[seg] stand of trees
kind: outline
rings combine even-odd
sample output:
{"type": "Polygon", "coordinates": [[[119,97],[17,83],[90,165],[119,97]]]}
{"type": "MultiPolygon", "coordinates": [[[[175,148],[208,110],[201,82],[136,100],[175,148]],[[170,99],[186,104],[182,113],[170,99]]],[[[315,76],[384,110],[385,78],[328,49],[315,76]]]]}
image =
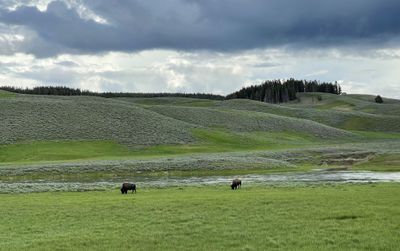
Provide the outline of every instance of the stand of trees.
{"type": "Polygon", "coordinates": [[[245,87],[238,91],[226,96],[201,93],[139,93],[117,92],[102,92],[102,93],[85,90],[71,88],[63,86],[42,86],[31,88],[20,88],[9,86],[2,86],[0,89],[11,92],[25,94],[48,95],[75,96],[81,95],[86,96],[96,96],[109,98],[122,97],[147,98],[154,97],[184,97],[206,99],[219,100],[240,98],[256,100],[271,103],[279,103],[291,101],[296,99],[296,94],[300,92],[322,92],[336,94],[341,94],[341,87],[336,83],[331,83],[312,81],[290,79],[285,81],[277,80],[269,80],[260,85],[253,85],[249,87],[245,87]]]}
{"type": "Polygon", "coordinates": [[[85,90],[76,89],[63,86],[42,86],[31,88],[20,88],[9,86],[2,86],[0,89],[3,90],[16,93],[38,95],[49,95],[72,96],[96,96],[109,98],[120,97],[133,97],[138,98],[161,97],[184,97],[204,99],[221,100],[225,99],[225,97],[221,95],[208,94],[204,93],[138,93],[116,92],[105,92],[101,93],[97,92],[93,92],[85,90]]]}
{"type": "Polygon", "coordinates": [[[83,95],[92,96],[100,96],[99,93],[98,93],[71,88],[63,86],[41,86],[30,88],[20,88],[9,86],[1,86],[0,89],[3,90],[11,92],[24,94],[45,95],[50,95],[71,96],[83,95]]]}
{"type": "Polygon", "coordinates": [[[336,83],[327,83],[325,82],[311,81],[290,79],[285,81],[277,80],[271,80],[267,81],[260,85],[253,85],[249,87],[245,87],[238,91],[226,96],[226,99],[231,99],[240,98],[256,100],[264,102],[273,103],[279,103],[291,101],[296,99],[296,94],[300,92],[320,92],[336,94],[341,94],[341,87],[336,83]]]}

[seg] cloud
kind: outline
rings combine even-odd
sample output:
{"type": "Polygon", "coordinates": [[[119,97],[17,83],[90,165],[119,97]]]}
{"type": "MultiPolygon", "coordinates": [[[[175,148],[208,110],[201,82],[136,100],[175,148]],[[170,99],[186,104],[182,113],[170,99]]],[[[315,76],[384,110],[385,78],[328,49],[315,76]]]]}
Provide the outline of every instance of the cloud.
{"type": "Polygon", "coordinates": [[[0,0],[0,85],[26,86],[55,84],[100,91],[159,92],[213,92],[219,94],[227,94],[247,84],[259,83],[267,79],[282,79],[286,78],[311,79],[316,78],[322,81],[340,81],[345,91],[368,93],[400,98],[397,93],[400,64],[400,17],[397,12],[400,8],[400,0],[354,0],[350,1],[292,0],[134,0],[115,1],[97,0],[0,0]]]}
{"type": "Polygon", "coordinates": [[[136,0],[119,1],[97,0],[50,1],[45,9],[25,4],[3,6],[0,11],[0,23],[9,27],[24,27],[21,31],[29,43],[19,43],[18,48],[10,48],[6,50],[31,53],[41,58],[66,53],[85,54],[102,53],[111,51],[132,52],[153,49],[168,49],[186,51],[206,50],[210,51],[229,52],[261,48],[274,48],[284,46],[295,48],[315,48],[335,46],[365,46],[376,47],[384,45],[389,46],[397,46],[400,33],[400,17],[398,13],[400,2],[396,0],[355,0],[351,1],[339,0],[334,1],[306,0],[301,1],[295,0],[157,0],[142,1],[136,0]]]}
{"type": "MultiPolygon", "coordinates": [[[[61,55],[56,57],[39,59],[27,54],[18,54],[11,56],[0,56],[0,85],[28,86],[39,85],[66,85],[72,87],[100,91],[151,92],[210,92],[218,94],[228,94],[239,89],[244,85],[259,83],[268,79],[285,79],[289,78],[306,79],[317,79],[323,81],[339,81],[346,92],[351,93],[357,92],[362,93],[378,94],[389,97],[400,98],[399,93],[395,91],[398,86],[398,74],[396,70],[400,68],[400,58],[368,58],[348,55],[343,57],[336,53],[322,50],[313,53],[289,52],[284,50],[268,49],[259,49],[240,53],[222,53],[200,52],[193,53],[164,50],[154,50],[137,53],[125,53],[115,52],[98,55],[61,55]],[[275,67],[258,67],[258,65],[278,65],[275,67]]],[[[397,54],[400,50],[393,50],[386,53],[397,54]]]]}

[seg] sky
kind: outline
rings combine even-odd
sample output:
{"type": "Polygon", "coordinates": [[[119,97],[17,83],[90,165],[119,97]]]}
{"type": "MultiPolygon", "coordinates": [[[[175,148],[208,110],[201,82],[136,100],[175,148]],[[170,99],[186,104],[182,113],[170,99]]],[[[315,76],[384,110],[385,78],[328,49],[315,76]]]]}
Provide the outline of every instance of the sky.
{"type": "Polygon", "coordinates": [[[0,0],[0,85],[31,87],[39,85],[61,85],[95,91],[150,92],[200,92],[226,95],[248,85],[261,83],[266,80],[290,78],[338,82],[346,93],[363,93],[395,98],[400,98],[400,6],[400,0],[338,0],[332,1],[310,0],[128,0],[119,1],[99,0],[0,0]]]}

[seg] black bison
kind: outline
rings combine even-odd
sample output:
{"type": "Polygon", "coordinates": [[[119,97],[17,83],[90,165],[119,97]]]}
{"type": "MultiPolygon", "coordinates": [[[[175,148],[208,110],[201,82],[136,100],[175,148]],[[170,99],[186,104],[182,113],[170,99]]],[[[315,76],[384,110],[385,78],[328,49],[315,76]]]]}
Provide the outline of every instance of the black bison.
{"type": "Polygon", "coordinates": [[[127,194],[128,190],[132,190],[132,194],[134,191],[136,194],[136,185],[133,183],[123,183],[121,189],[121,193],[123,194],[127,194]]]}
{"type": "Polygon", "coordinates": [[[239,179],[234,179],[232,182],[231,186],[232,190],[237,189],[241,187],[241,180],[239,179]]]}

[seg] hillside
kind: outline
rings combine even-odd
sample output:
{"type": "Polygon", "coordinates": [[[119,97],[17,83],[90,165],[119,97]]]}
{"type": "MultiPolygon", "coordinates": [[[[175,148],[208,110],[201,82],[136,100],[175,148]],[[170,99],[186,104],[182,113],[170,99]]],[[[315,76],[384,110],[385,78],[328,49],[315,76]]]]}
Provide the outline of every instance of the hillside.
{"type": "Polygon", "coordinates": [[[299,134],[306,134],[314,136],[318,138],[334,139],[336,138],[351,137],[350,133],[311,121],[283,116],[259,112],[254,112],[242,111],[231,109],[216,109],[192,107],[172,106],[154,106],[147,109],[166,116],[181,120],[189,123],[211,128],[222,128],[235,131],[246,132],[258,132],[262,131],[273,132],[296,132],[299,134]]]}
{"type": "Polygon", "coordinates": [[[58,140],[111,140],[132,146],[133,145],[176,144],[194,142],[191,131],[196,126],[149,111],[137,106],[115,100],[93,97],[77,97],[41,96],[18,95],[14,97],[0,98],[0,116],[2,120],[0,127],[0,144],[33,141],[58,140]]]}
{"type": "MultiPolygon", "coordinates": [[[[236,99],[220,101],[175,98],[129,99],[124,99],[124,101],[133,102],[165,114],[169,113],[174,117],[179,117],[176,113],[182,113],[183,107],[189,107],[192,109],[194,116],[201,116],[203,110],[197,110],[194,108],[204,108],[213,109],[217,111],[215,115],[220,118],[222,114],[216,115],[222,112],[232,112],[233,110],[250,111],[246,116],[250,116],[255,112],[292,118],[303,119],[320,123],[332,127],[345,130],[360,131],[393,132],[400,132],[400,101],[392,99],[384,99],[386,103],[380,104],[375,103],[374,96],[364,95],[338,95],[323,93],[300,93],[297,100],[288,103],[276,104],[272,104],[244,99],[236,99]],[[170,110],[165,107],[173,106],[178,108],[170,110]],[[318,100],[319,96],[323,100],[318,100]]],[[[188,118],[185,116],[184,120],[193,120],[196,118],[188,118]]],[[[228,124],[229,128],[237,125],[228,124]]],[[[212,123],[202,120],[202,123],[212,123]]],[[[292,126],[297,126],[291,120],[292,126]]],[[[217,121],[216,126],[222,126],[217,121]]]]}
{"type": "Polygon", "coordinates": [[[373,101],[360,100],[350,95],[344,96],[340,96],[331,94],[313,93],[307,93],[299,96],[299,99],[290,103],[278,105],[264,103],[255,101],[243,100],[230,100],[220,103],[219,106],[225,107],[231,109],[236,109],[261,112],[278,115],[305,119],[321,123],[333,127],[347,130],[362,131],[395,132],[400,132],[400,103],[392,100],[384,104],[378,104],[373,101]],[[317,96],[321,96],[323,101],[318,101],[317,96]]]}
{"type": "Polygon", "coordinates": [[[0,116],[2,120],[0,127],[0,163],[105,158],[127,158],[149,156],[202,153],[300,148],[345,143],[394,138],[398,138],[396,133],[400,132],[400,116],[396,115],[400,107],[400,102],[396,100],[388,100],[383,104],[375,104],[370,96],[350,95],[342,96],[320,93],[304,93],[295,101],[279,105],[241,99],[237,99],[222,101],[177,97],[141,98],[108,98],[88,96],[49,96],[14,94],[2,91],[0,98],[0,116]],[[322,100],[316,97],[321,96],[322,100]]]}
{"type": "MultiPolygon", "coordinates": [[[[268,114],[255,109],[251,113],[242,111],[228,105],[237,101],[216,101],[179,98],[161,98],[139,99],[138,101],[146,106],[136,104],[136,98],[109,99],[96,97],[79,97],[43,96],[18,95],[0,99],[0,115],[3,119],[0,128],[0,144],[29,141],[58,140],[113,140],[130,146],[135,145],[183,144],[195,141],[192,132],[193,128],[223,129],[240,132],[255,132],[259,131],[274,132],[282,131],[289,132],[300,132],[322,138],[333,138],[350,136],[350,133],[307,120],[289,117],[284,113],[268,114]],[[149,106],[150,102],[158,104],[149,106]],[[212,105],[212,109],[204,108],[212,105]]],[[[245,109],[255,101],[244,101],[244,105],[240,105],[240,109],[245,109]]]]}

